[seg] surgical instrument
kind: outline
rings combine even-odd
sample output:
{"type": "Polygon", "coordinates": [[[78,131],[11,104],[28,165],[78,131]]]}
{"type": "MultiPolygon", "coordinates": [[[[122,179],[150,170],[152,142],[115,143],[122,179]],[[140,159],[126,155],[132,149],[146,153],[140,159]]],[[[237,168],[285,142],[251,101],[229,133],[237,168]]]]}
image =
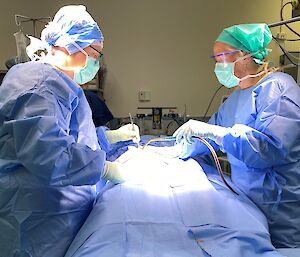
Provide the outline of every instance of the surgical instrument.
{"type": "MultiPolygon", "coordinates": [[[[130,122],[132,126],[132,129],[135,133],[135,129],[132,116],[131,117],[131,113],[129,113],[130,122]]],[[[136,137],[136,142],[139,149],[140,147],[140,145],[138,140],[136,137]]]]}

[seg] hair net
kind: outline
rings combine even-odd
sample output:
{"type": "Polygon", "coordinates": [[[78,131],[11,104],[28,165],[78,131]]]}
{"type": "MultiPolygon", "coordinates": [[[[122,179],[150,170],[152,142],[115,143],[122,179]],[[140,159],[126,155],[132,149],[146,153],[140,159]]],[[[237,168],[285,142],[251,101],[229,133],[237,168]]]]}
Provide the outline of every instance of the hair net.
{"type": "Polygon", "coordinates": [[[221,32],[216,41],[225,43],[243,51],[249,53],[253,53],[254,59],[257,63],[262,63],[262,60],[267,56],[269,52],[266,47],[272,39],[272,35],[269,28],[266,24],[241,24],[239,25],[235,25],[225,29],[221,32]]]}
{"type": "Polygon", "coordinates": [[[54,17],[53,21],[49,22],[49,23],[41,33],[41,39],[51,45],[65,47],[70,54],[80,51],[74,44],[74,42],[82,48],[84,48],[92,44],[96,41],[99,42],[103,42],[104,40],[103,34],[97,24],[86,10],[86,7],[82,5],[70,5],[61,8],[54,17]]]}

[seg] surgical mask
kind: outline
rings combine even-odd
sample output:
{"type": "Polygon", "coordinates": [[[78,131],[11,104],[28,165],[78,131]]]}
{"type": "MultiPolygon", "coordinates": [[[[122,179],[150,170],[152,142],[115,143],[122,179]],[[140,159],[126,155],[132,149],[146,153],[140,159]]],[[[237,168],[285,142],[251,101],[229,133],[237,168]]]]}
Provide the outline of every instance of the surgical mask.
{"type": "Polygon", "coordinates": [[[216,62],[214,71],[216,75],[219,82],[223,85],[228,88],[230,88],[234,87],[238,85],[240,81],[240,79],[235,76],[234,73],[234,67],[235,63],[217,63],[216,62]]]}
{"type": "Polygon", "coordinates": [[[86,58],[87,57],[85,66],[81,69],[77,70],[74,71],[74,79],[78,84],[82,85],[90,81],[94,78],[98,71],[100,67],[99,62],[100,61],[96,59],[91,57],[86,54],[86,58]]]}
{"type": "Polygon", "coordinates": [[[228,88],[231,88],[237,86],[240,82],[241,81],[246,79],[250,77],[255,77],[261,75],[261,74],[252,75],[248,75],[242,78],[239,78],[235,76],[234,71],[235,63],[239,61],[243,60],[255,54],[256,53],[251,53],[253,54],[248,54],[240,58],[235,61],[230,63],[224,62],[217,63],[216,62],[214,71],[216,75],[219,82],[223,85],[228,88]]]}

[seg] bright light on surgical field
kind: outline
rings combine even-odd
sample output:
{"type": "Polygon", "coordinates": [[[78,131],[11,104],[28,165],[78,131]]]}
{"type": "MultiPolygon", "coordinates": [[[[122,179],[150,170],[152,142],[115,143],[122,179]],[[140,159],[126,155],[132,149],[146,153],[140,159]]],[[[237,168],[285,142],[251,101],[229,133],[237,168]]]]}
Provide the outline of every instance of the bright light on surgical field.
{"type": "MultiPolygon", "coordinates": [[[[189,186],[182,189],[183,193],[186,190],[192,190],[195,186],[195,190],[199,190],[199,181],[207,181],[203,179],[204,174],[199,164],[195,160],[185,161],[178,158],[180,149],[178,145],[170,147],[157,147],[149,146],[143,150],[141,148],[129,147],[128,151],[118,158],[117,161],[123,164],[126,170],[126,174],[122,174],[126,182],[126,186],[133,187],[138,186],[142,186],[147,193],[164,197],[169,197],[170,191],[165,188],[167,187],[177,187],[184,184],[189,186]]],[[[211,188],[211,184],[203,184],[201,190],[207,190],[211,188]]]]}

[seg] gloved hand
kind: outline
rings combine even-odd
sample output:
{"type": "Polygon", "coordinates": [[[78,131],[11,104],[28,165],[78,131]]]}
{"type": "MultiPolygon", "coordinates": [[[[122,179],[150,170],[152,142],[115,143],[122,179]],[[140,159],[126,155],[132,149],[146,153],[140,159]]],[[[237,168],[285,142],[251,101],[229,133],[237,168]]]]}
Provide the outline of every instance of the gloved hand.
{"type": "Polygon", "coordinates": [[[199,140],[193,140],[195,141],[191,144],[184,140],[183,140],[179,143],[181,144],[175,144],[178,145],[181,149],[181,151],[178,157],[182,159],[184,159],[195,156],[198,152],[200,150],[198,150],[202,145],[203,143],[199,140]]]}
{"type": "Polygon", "coordinates": [[[105,131],[105,134],[110,144],[112,144],[123,141],[132,140],[133,140],[133,142],[137,143],[141,140],[140,139],[139,127],[136,125],[134,123],[133,127],[132,124],[127,124],[123,126],[116,130],[109,130],[105,131]]]}
{"type": "Polygon", "coordinates": [[[102,174],[102,178],[106,179],[113,183],[117,184],[120,183],[125,182],[124,176],[125,170],[123,167],[123,165],[121,163],[115,162],[106,161],[102,174]]]}
{"type": "Polygon", "coordinates": [[[176,141],[177,143],[181,143],[183,141],[187,141],[191,145],[194,141],[191,136],[195,136],[207,138],[214,140],[217,144],[220,144],[222,140],[224,135],[228,133],[228,128],[220,127],[222,126],[213,125],[203,122],[195,120],[190,120],[184,124],[180,127],[174,132],[173,136],[176,137],[176,141]]]}

